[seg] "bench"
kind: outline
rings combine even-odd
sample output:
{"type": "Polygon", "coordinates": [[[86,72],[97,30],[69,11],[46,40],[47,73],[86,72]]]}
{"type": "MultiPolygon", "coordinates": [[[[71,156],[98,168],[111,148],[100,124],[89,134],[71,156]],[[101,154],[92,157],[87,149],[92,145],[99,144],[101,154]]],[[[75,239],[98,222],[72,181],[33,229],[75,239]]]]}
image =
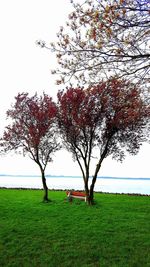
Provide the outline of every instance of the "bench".
{"type": "Polygon", "coordinates": [[[71,202],[72,202],[73,198],[84,200],[86,202],[87,201],[87,197],[85,193],[84,192],[74,191],[68,191],[66,192],[68,200],[71,202]]]}

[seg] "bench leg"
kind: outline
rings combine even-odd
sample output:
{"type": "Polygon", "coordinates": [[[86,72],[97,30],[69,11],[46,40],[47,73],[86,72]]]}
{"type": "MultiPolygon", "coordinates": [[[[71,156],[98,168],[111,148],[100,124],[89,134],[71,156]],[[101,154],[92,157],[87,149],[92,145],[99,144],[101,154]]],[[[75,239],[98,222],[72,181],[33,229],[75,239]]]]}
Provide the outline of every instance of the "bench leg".
{"type": "Polygon", "coordinates": [[[69,202],[72,202],[73,200],[73,199],[70,195],[67,197],[69,202]]]}

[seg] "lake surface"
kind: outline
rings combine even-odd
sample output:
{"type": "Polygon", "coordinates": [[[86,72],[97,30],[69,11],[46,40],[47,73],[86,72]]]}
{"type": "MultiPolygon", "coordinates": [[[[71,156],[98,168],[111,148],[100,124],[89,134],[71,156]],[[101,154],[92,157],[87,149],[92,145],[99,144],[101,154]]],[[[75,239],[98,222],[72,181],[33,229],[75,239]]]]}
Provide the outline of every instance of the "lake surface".
{"type": "MultiPolygon", "coordinates": [[[[100,192],[119,193],[128,193],[141,194],[150,195],[150,178],[126,178],[120,177],[122,178],[114,177],[98,177],[96,183],[94,191],[100,192]]],[[[38,189],[42,188],[41,176],[26,176],[20,175],[16,176],[12,175],[0,175],[0,187],[13,188],[33,188],[38,189]]],[[[47,180],[47,184],[49,189],[57,189],[61,190],[71,189],[80,190],[84,190],[84,186],[82,177],[76,176],[49,176],[45,179],[47,180]]]]}

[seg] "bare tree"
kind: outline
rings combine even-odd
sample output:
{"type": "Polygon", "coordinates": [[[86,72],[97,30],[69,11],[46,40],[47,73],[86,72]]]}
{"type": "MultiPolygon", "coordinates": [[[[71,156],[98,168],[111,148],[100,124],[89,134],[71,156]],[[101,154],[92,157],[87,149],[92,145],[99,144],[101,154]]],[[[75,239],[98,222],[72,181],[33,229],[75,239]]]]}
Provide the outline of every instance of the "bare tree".
{"type": "Polygon", "coordinates": [[[87,0],[81,3],[76,3],[76,1],[71,1],[73,4],[73,11],[69,16],[66,27],[60,27],[60,30],[57,35],[58,39],[58,43],[52,43],[49,48],[43,41],[36,42],[43,47],[44,47],[56,52],[56,56],[58,59],[59,68],[52,71],[52,73],[59,74],[58,84],[65,82],[70,81],[72,77],[77,79],[79,83],[94,83],[98,81],[100,77],[106,79],[115,75],[121,78],[125,76],[134,81],[144,84],[144,86],[149,85],[150,81],[150,4],[149,0],[111,0],[105,1],[91,0],[87,0]]]}

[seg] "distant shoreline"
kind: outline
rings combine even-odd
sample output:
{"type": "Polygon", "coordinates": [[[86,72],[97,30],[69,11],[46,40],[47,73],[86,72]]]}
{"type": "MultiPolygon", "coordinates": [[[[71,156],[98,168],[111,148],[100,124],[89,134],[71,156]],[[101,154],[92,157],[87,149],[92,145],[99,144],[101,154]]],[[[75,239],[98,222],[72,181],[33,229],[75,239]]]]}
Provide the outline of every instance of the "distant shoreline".
{"type": "MultiPolygon", "coordinates": [[[[146,194],[134,193],[122,193],[106,192],[98,191],[94,191],[94,193],[105,194],[121,195],[137,196],[143,196],[150,197],[150,194],[146,194]]],[[[14,187],[0,187],[0,190],[4,190],[2,189],[9,190],[44,190],[41,188],[30,188],[16,187],[12,188],[14,187]]],[[[48,189],[48,191],[61,191],[65,192],[68,191],[72,191],[68,189],[48,189]]],[[[76,191],[81,192],[84,190],[73,190],[76,191]]]]}

